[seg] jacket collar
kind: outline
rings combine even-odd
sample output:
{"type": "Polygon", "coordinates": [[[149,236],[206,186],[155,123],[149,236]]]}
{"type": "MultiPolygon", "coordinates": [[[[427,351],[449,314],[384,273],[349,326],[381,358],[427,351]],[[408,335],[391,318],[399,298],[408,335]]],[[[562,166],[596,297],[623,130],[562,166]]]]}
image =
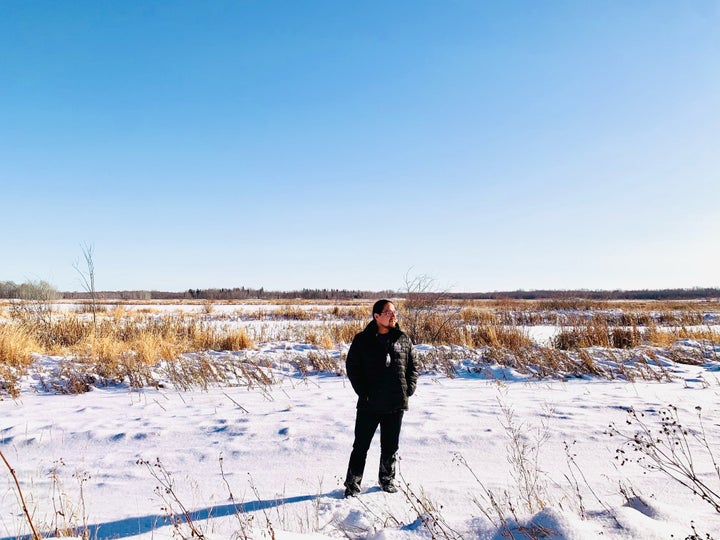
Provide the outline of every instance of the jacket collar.
{"type": "MultiPolygon", "coordinates": [[[[373,335],[373,336],[378,333],[378,328],[377,323],[373,317],[373,320],[369,322],[367,326],[365,327],[364,332],[373,335]]],[[[400,333],[401,331],[398,323],[391,329],[390,333],[394,335],[400,333]]]]}

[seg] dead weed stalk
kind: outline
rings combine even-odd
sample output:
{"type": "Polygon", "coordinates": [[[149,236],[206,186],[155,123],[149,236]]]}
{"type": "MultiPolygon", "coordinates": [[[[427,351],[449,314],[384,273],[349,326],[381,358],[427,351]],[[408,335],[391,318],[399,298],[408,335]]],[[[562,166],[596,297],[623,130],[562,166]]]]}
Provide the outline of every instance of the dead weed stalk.
{"type": "Polygon", "coordinates": [[[1,449],[0,452],[0,457],[3,461],[13,479],[15,485],[16,493],[21,504],[23,512],[25,515],[32,533],[33,540],[41,540],[42,537],[38,534],[30,514],[18,479],[15,471],[10,464],[1,449]]]}

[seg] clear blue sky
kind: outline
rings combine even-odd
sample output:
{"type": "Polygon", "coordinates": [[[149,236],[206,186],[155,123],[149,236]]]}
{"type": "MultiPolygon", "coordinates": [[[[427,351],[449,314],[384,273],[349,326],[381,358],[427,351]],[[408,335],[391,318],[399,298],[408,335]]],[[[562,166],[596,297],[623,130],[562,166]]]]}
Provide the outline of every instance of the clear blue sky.
{"type": "Polygon", "coordinates": [[[151,2],[1,0],[0,19],[0,280],[47,280],[61,290],[83,290],[73,264],[82,259],[81,245],[93,245],[97,289],[183,289],[213,287],[402,289],[405,274],[432,276],[438,286],[460,292],[547,288],[626,289],[720,285],[720,1],[551,1],[409,0],[405,1],[261,0],[151,2]]]}

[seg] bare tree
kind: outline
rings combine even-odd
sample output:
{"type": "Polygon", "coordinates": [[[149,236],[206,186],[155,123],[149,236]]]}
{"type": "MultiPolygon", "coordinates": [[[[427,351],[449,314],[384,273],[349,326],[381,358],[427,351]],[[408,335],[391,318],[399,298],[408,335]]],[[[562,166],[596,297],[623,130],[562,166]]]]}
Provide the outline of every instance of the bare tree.
{"type": "Polygon", "coordinates": [[[72,267],[77,271],[81,278],[81,283],[85,291],[90,294],[93,323],[94,330],[97,331],[97,309],[95,281],[95,273],[93,255],[93,246],[86,244],[81,246],[82,252],[85,262],[85,268],[81,268],[80,264],[77,260],[72,267]]]}
{"type": "Polygon", "coordinates": [[[462,307],[450,304],[448,291],[437,287],[434,278],[425,274],[412,276],[409,270],[404,277],[404,281],[403,324],[415,342],[434,343],[443,335],[453,331],[452,323],[462,307]]]}

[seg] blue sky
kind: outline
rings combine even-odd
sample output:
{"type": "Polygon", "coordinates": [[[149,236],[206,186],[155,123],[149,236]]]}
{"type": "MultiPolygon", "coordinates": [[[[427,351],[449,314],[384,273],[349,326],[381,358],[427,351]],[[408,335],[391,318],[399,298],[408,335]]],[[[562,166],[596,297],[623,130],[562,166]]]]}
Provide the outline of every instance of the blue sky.
{"type": "Polygon", "coordinates": [[[93,246],[97,289],[183,289],[215,287],[402,289],[405,276],[430,275],[438,286],[460,292],[547,288],[619,289],[720,286],[720,1],[569,1],[206,1],[148,2],[3,0],[0,4],[0,229],[0,280],[47,280],[62,290],[83,290],[73,264],[82,259],[82,245],[93,246]]]}

